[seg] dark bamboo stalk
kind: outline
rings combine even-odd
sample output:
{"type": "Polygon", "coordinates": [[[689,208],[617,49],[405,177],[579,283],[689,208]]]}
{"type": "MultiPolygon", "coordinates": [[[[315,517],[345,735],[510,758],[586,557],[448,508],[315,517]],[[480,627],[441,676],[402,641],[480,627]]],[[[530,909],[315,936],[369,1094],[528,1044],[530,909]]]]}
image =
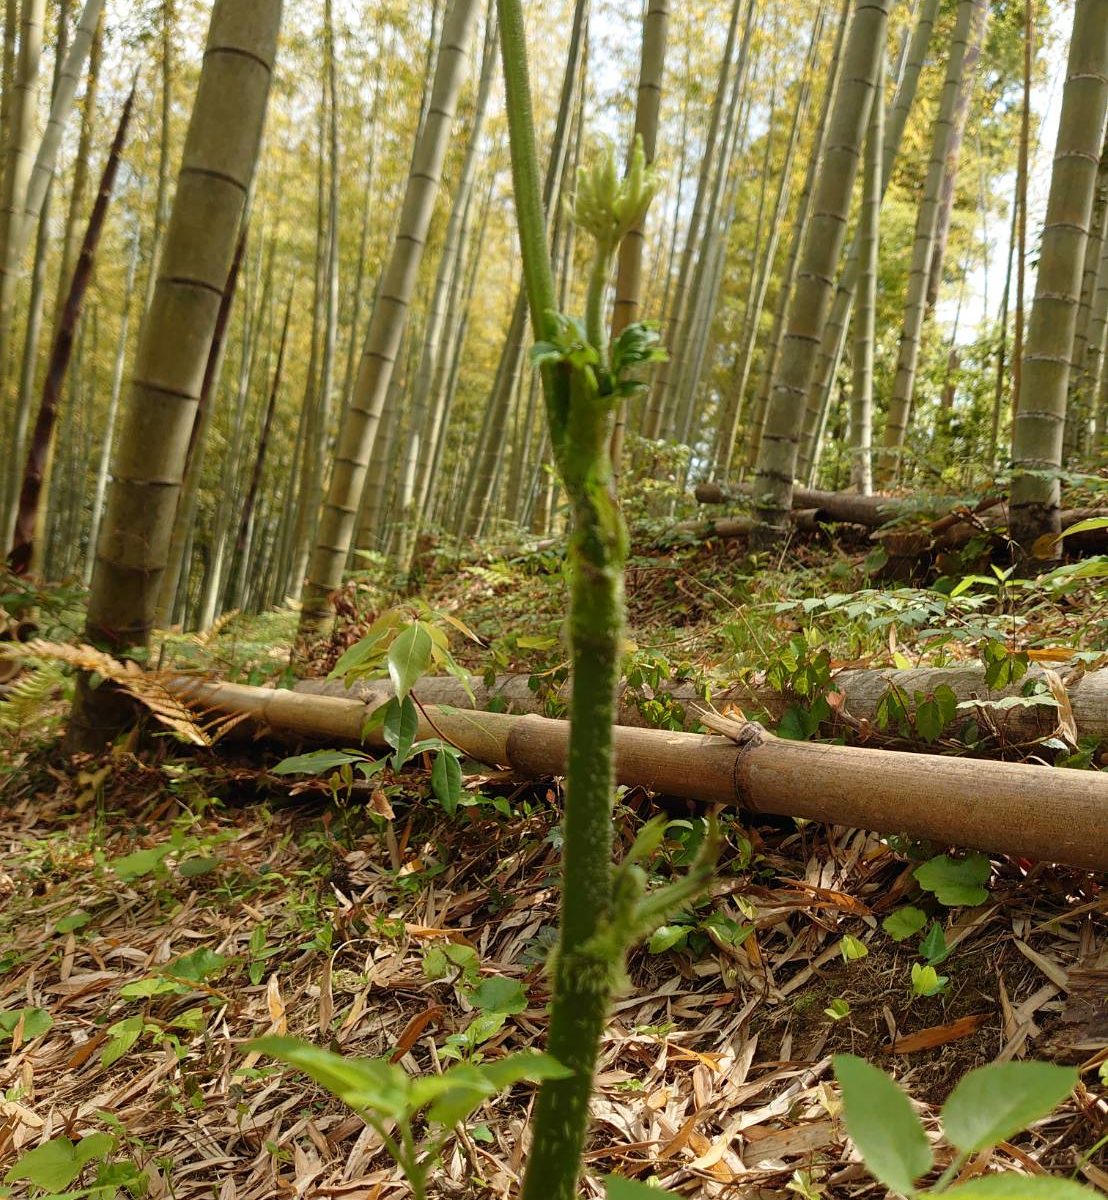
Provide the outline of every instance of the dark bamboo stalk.
{"type": "Polygon", "coordinates": [[[33,551],[36,522],[44,480],[57,421],[60,399],[73,350],[76,331],[88,287],[92,279],[96,252],[108,210],[133,108],[134,90],[133,86],[123,108],[79,255],[53,345],[44,385],[43,396],[30,442],[20,495],[12,544],[8,556],[8,566],[16,575],[25,575],[29,570],[33,551]]]}

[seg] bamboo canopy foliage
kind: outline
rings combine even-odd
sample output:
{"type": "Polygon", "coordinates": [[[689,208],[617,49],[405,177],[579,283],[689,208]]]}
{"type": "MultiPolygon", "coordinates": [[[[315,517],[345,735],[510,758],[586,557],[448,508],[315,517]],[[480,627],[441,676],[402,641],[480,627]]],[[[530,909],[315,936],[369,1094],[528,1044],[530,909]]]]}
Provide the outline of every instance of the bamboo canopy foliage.
{"type": "MultiPolygon", "coordinates": [[[[152,629],[197,404],[216,320],[261,142],[281,20],[282,0],[216,0],[162,255],[160,273],[138,347],[130,400],[113,463],[111,489],[101,528],[88,607],[88,636],[118,652],[146,646],[152,629]]],[[[70,724],[71,746],[98,748],[119,729],[120,713],[105,692],[93,692],[82,679],[70,724]]]]}

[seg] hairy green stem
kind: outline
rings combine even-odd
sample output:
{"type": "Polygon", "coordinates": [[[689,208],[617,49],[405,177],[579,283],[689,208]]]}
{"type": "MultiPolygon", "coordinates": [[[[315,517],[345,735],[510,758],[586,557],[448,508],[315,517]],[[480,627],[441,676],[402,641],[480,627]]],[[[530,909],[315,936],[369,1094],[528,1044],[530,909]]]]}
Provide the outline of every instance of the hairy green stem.
{"type": "Polygon", "coordinates": [[[593,262],[588,284],[586,299],[586,330],[590,344],[596,349],[599,355],[601,369],[607,372],[609,355],[606,323],[604,317],[604,301],[613,255],[602,247],[598,247],[593,262]]]}
{"type": "MultiPolygon", "coordinates": [[[[623,948],[606,935],[612,907],[612,728],[623,616],[623,568],[627,540],[613,489],[608,445],[613,398],[599,394],[593,373],[560,363],[544,366],[542,376],[553,452],[573,508],[574,522],[568,557],[572,581],[569,625],[574,683],[564,820],[564,857],[560,938],[554,969],[548,1051],[573,1074],[543,1083],[536,1106],[533,1143],[523,1188],[523,1200],[572,1200],[576,1192],[595,1064],[612,992],[622,973],[623,948]]],[[[524,275],[533,329],[539,340],[554,333],[554,286],[542,206],[531,104],[521,0],[498,0],[513,174],[524,275]]],[[[590,281],[586,328],[591,343],[605,363],[608,354],[601,311],[611,256],[600,251],[590,281]]]]}

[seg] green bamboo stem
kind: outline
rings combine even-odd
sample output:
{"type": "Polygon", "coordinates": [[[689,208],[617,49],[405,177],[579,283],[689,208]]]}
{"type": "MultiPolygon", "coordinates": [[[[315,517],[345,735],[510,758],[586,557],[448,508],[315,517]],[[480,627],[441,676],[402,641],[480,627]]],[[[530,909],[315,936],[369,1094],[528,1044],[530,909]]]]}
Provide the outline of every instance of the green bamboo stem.
{"type": "Polygon", "coordinates": [[[1023,361],[1023,379],[1013,426],[1011,509],[1010,526],[1014,540],[1033,556],[1050,561],[1057,553],[1056,535],[1060,532],[1060,484],[1057,473],[1061,464],[1070,365],[1108,93],[1108,5],[1101,0],[1077,0],[1037,277],[1023,361]]]}

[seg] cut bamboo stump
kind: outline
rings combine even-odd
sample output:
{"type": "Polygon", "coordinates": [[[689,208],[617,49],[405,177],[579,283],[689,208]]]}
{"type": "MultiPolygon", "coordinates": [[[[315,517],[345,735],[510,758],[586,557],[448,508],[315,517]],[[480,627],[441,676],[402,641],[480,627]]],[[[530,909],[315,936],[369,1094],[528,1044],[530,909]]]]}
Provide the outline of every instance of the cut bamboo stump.
{"type": "MultiPolygon", "coordinates": [[[[829,731],[851,730],[864,733],[867,724],[875,737],[878,704],[893,686],[905,696],[908,713],[914,714],[916,693],[928,698],[941,686],[949,687],[960,702],[978,701],[973,708],[962,709],[951,728],[959,728],[971,718],[1009,745],[1024,745],[1052,735],[1059,724],[1059,711],[1051,705],[997,707],[997,702],[1020,695],[1026,683],[1047,680],[1043,669],[1033,666],[1017,684],[996,691],[988,688],[983,667],[841,670],[833,676],[833,687],[845,698],[840,708],[834,709],[829,731]]],[[[482,709],[503,705],[510,713],[545,715],[547,699],[532,689],[529,675],[501,675],[491,687],[478,677],[471,677],[472,701],[460,681],[452,677],[429,677],[419,680],[414,693],[425,704],[482,709]]],[[[1063,681],[1078,735],[1108,741],[1108,670],[1097,670],[1063,681]]],[[[711,702],[718,711],[734,704],[750,715],[766,714],[776,722],[798,698],[778,691],[763,682],[741,681],[712,693],[711,702]]],[[[364,680],[347,689],[341,681],[312,680],[299,681],[293,690],[307,694],[353,698],[373,707],[388,700],[393,694],[389,680],[364,680]]],[[[655,690],[684,706],[686,728],[695,726],[704,707],[701,691],[690,681],[672,681],[655,690]]],[[[619,693],[618,724],[648,728],[633,692],[625,688],[619,693]]],[[[557,689],[554,698],[567,703],[570,691],[567,685],[557,689]]]]}
{"type": "MultiPolygon", "coordinates": [[[[1108,871],[1108,776],[1097,773],[787,741],[768,734],[757,723],[736,724],[735,738],[617,726],[614,736],[617,782],[705,803],[735,806],[752,812],[811,819],[1036,860],[1053,861],[1085,869],[1108,871]]],[[[420,713],[418,737],[440,737],[477,761],[509,768],[527,779],[564,774],[569,722],[545,718],[428,707],[420,713]]],[[[357,700],[185,678],[169,685],[181,698],[206,709],[246,716],[260,729],[338,744],[361,744],[368,705],[357,700]]],[[[368,734],[370,744],[383,745],[380,728],[368,734]]]]}

